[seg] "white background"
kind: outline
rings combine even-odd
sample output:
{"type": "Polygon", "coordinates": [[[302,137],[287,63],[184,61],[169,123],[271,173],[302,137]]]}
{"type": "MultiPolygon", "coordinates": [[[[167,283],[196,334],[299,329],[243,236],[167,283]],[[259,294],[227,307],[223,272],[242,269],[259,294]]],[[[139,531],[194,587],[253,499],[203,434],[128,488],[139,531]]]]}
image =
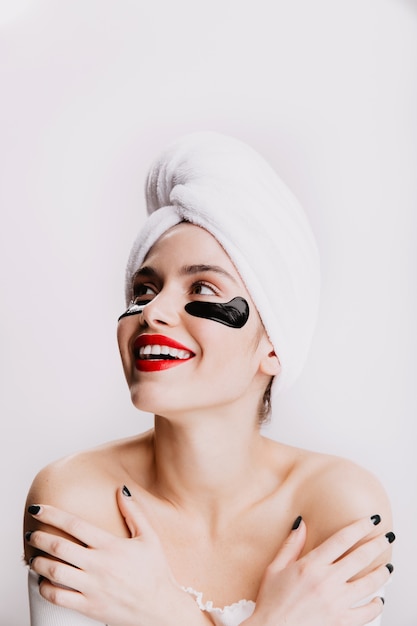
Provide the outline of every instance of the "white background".
{"type": "Polygon", "coordinates": [[[143,184],[147,166],[164,145],[186,131],[210,129],[232,134],[250,143],[270,160],[305,206],[318,240],[322,258],[323,292],[320,320],[308,365],[298,384],[280,400],[279,415],[267,433],[289,443],[349,457],[374,472],[385,485],[393,505],[397,538],[394,555],[395,576],[387,595],[384,626],[416,626],[417,441],[412,427],[416,416],[416,311],[417,3],[400,0],[212,0],[203,3],[195,0],[13,0],[0,3],[1,349],[1,551],[0,622],[2,626],[27,625],[26,575],[21,560],[21,520],[27,488],[39,468],[57,457],[147,428],[150,421],[131,407],[120,367],[115,338],[116,318],[123,309],[123,277],[128,251],[144,215],[143,184]]]}

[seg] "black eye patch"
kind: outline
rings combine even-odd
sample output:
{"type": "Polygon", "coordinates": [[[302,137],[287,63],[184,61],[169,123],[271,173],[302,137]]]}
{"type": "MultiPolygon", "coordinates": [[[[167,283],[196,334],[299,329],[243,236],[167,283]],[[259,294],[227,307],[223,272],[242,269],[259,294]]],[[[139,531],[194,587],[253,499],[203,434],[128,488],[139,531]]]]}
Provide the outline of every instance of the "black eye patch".
{"type": "MultiPolygon", "coordinates": [[[[249,317],[249,306],[246,300],[241,297],[236,297],[227,303],[219,303],[195,301],[189,303],[185,306],[185,310],[191,315],[197,317],[212,320],[233,328],[242,328],[246,323],[249,317]]],[[[125,317],[140,314],[148,302],[142,302],[139,304],[132,303],[128,308],[118,319],[118,322],[125,317]]]]}
{"type": "Polygon", "coordinates": [[[221,303],[194,301],[186,304],[185,309],[189,314],[194,316],[207,319],[218,322],[233,328],[242,328],[246,323],[249,317],[249,306],[246,300],[241,297],[236,297],[227,303],[221,303]]]}
{"type": "Polygon", "coordinates": [[[143,310],[145,305],[149,303],[150,302],[142,302],[139,304],[131,303],[125,312],[121,315],[119,317],[117,321],[119,322],[122,318],[133,315],[141,314],[143,310]]]}

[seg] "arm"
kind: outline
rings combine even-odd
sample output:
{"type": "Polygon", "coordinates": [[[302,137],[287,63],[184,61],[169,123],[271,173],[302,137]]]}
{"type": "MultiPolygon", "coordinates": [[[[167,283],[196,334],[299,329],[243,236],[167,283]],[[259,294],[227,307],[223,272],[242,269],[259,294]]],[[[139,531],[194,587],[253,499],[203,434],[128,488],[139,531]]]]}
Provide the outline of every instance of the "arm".
{"type": "MultiPolygon", "coordinates": [[[[243,623],[250,626],[335,626],[342,623],[351,626],[363,626],[379,616],[382,610],[382,602],[378,597],[359,608],[352,608],[355,604],[382,587],[389,578],[390,572],[385,564],[354,580],[354,576],[386,550],[386,546],[392,538],[392,534],[383,533],[373,536],[375,527],[380,525],[380,519],[374,516],[362,519],[341,530],[308,554],[297,560],[305,542],[306,526],[302,521],[297,529],[293,530],[277,556],[267,569],[262,582],[254,615],[243,623]]],[[[129,563],[119,558],[123,543],[136,540],[117,539],[71,515],[55,508],[44,506],[34,515],[42,517],[48,523],[76,536],[85,545],[80,545],[44,532],[37,532],[29,539],[44,552],[66,559],[79,566],[83,558],[95,564],[90,577],[90,568],[83,566],[78,570],[62,562],[57,568],[50,558],[36,557],[32,563],[33,570],[48,577],[56,584],[65,582],[75,589],[81,588],[81,592],[54,588],[48,580],[41,583],[41,593],[58,605],[77,608],[84,613],[99,616],[114,625],[169,625],[178,623],[195,626],[212,623],[199,611],[193,600],[186,602],[184,592],[166,593],[167,586],[163,584],[161,589],[151,588],[146,580],[145,604],[137,587],[135,573],[131,566],[137,567],[138,559],[129,549],[129,563]],[[116,559],[115,569],[121,574],[114,579],[111,571],[114,559],[106,560],[113,555],[116,559]],[[100,546],[104,546],[104,561],[102,557],[100,546]]],[[[127,516],[134,537],[135,520],[142,515],[134,505],[127,516]]],[[[146,569],[150,581],[154,580],[152,565],[148,561],[146,569]]],[[[78,621],[62,623],[78,626],[78,621]]],[[[45,626],[46,622],[38,622],[39,626],[45,626]]],[[[157,580],[159,586],[163,579],[157,580]]]]}
{"type": "MultiPolygon", "coordinates": [[[[325,458],[325,462],[312,469],[301,488],[299,496],[302,506],[303,517],[308,525],[308,537],[303,551],[304,555],[319,545],[333,534],[357,519],[377,513],[381,516],[381,523],[374,530],[374,534],[392,531],[392,515],[389,501],[385,492],[378,479],[365,469],[348,460],[330,456],[325,458]]],[[[389,544],[386,551],[374,565],[385,563],[391,559],[391,549],[389,544]]]]}
{"type": "MultiPolygon", "coordinates": [[[[332,457],[319,457],[320,463],[314,462],[306,467],[297,500],[301,503],[308,531],[295,557],[293,548],[292,559],[286,561],[281,551],[265,573],[257,600],[257,605],[253,618],[244,623],[253,626],[284,623],[289,626],[306,624],[313,626],[316,622],[322,626],[344,623],[361,626],[368,624],[379,625],[383,605],[379,596],[383,595],[383,587],[389,578],[391,568],[386,567],[391,557],[391,513],[388,499],[380,484],[370,473],[350,462],[332,457]],[[350,560],[349,578],[340,577],[340,563],[344,563],[346,558],[350,560]],[[362,517],[362,535],[352,535],[351,525],[355,526],[362,517]],[[342,622],[328,617],[340,609],[346,612],[342,622]],[[331,547],[334,539],[340,544],[340,551],[326,552],[326,545],[331,547]],[[380,513],[381,520],[376,524],[370,524],[370,515],[380,513]],[[353,608],[363,602],[365,608],[353,608]]],[[[291,541],[296,543],[296,535],[291,541]]],[[[302,522],[300,529],[304,534],[302,522]]]]}
{"type": "Polygon", "coordinates": [[[380,565],[362,576],[357,574],[366,568],[386,551],[386,546],[392,538],[392,534],[387,537],[384,533],[374,536],[374,528],[380,524],[379,515],[361,519],[340,530],[315,549],[297,560],[304,544],[306,528],[302,521],[299,528],[293,531],[266,571],[258,594],[256,607],[252,616],[243,622],[247,626],[335,626],[341,624],[351,626],[364,626],[369,623],[377,626],[383,607],[382,599],[376,596],[361,604],[368,595],[372,596],[385,585],[390,575],[390,569],[385,565],[380,565]]]}
{"type": "Polygon", "coordinates": [[[51,603],[113,626],[174,626],[180,623],[186,626],[205,626],[211,622],[198,608],[194,601],[175,581],[157,536],[148,522],[138,503],[133,501],[130,496],[119,490],[118,497],[121,502],[121,508],[127,510],[126,520],[132,534],[131,538],[121,538],[88,523],[80,518],[49,505],[31,506],[28,513],[44,524],[65,533],[65,537],[41,530],[26,533],[26,542],[39,553],[30,562],[32,570],[44,578],[40,585],[40,595],[51,603]]]}
{"type": "Polygon", "coordinates": [[[107,475],[98,458],[83,454],[56,462],[41,471],[35,479],[28,494],[24,526],[25,534],[34,531],[28,541],[25,537],[25,560],[31,562],[30,585],[30,597],[32,626],[77,626],[104,623],[114,626],[129,624],[137,626],[177,625],[176,616],[180,617],[184,626],[202,626],[212,623],[199,610],[193,599],[176,584],[157,537],[138,503],[118,492],[118,502],[127,516],[131,510],[137,522],[124,519],[115,500],[115,491],[101,479],[107,475]],[[43,511],[33,515],[28,512],[28,505],[44,502],[43,511]],[[75,568],[68,564],[90,568],[87,576],[74,579],[74,574],[83,574],[85,570],[75,568]],[[74,586],[77,591],[66,590],[47,581],[74,586]],[[62,518],[50,514],[56,507],[62,507],[62,518]],[[80,555],[90,558],[89,562],[75,562],[80,555]],[[59,551],[67,546],[74,551],[64,555],[59,551]],[[38,587],[37,581],[40,574],[47,577],[38,587]],[[80,591],[77,583],[88,586],[80,591]],[[63,578],[55,581],[54,575],[63,578]],[[67,563],[57,563],[57,558],[67,563]],[[100,546],[95,543],[101,540],[100,546]]]}
{"type": "MultiPolygon", "coordinates": [[[[88,515],[91,504],[83,500],[78,506],[79,490],[75,485],[82,479],[74,464],[65,460],[56,462],[45,468],[35,477],[27,498],[27,504],[40,498],[45,502],[63,505],[72,508],[73,512],[78,512],[83,509],[88,515]]],[[[32,570],[28,571],[28,588],[30,619],[30,626],[96,626],[100,623],[72,610],[52,604],[42,597],[38,583],[39,575],[32,570]]],[[[26,533],[32,530],[47,530],[59,536],[66,536],[63,532],[58,529],[50,527],[28,514],[26,506],[24,521],[24,532],[26,533]]],[[[28,541],[24,541],[24,550],[26,563],[40,552],[33,548],[28,541]]]]}
{"type": "MultiPolygon", "coordinates": [[[[385,555],[389,546],[385,534],[387,524],[382,521],[377,527],[371,524],[369,514],[362,523],[360,534],[356,528],[356,535],[343,536],[336,534],[336,544],[340,550],[334,560],[346,552],[355,548],[362,542],[366,544],[365,552],[354,550],[350,565],[351,578],[358,577],[358,585],[353,587],[350,581],[340,579],[340,569],[329,557],[330,552],[325,553],[315,549],[296,562],[303,549],[306,536],[306,528],[303,521],[300,525],[299,530],[291,534],[287,543],[290,547],[290,558],[288,558],[288,546],[284,546],[284,558],[280,552],[265,574],[257,600],[257,606],[253,617],[244,622],[251,626],[280,626],[284,623],[288,626],[314,626],[315,622],[311,622],[312,614],[318,617],[320,626],[336,626],[337,620],[329,621],[330,609],[350,611],[352,606],[370,594],[375,594],[389,577],[389,571],[385,566],[385,555]],[[320,588],[323,593],[317,594],[318,572],[323,575],[320,581],[320,588]],[[349,598],[349,607],[346,607],[346,598],[349,598]],[[363,571],[370,571],[367,575],[363,576],[363,571]],[[299,578],[297,572],[305,574],[299,578]],[[377,568],[376,563],[384,563],[377,568]],[[317,603],[318,598],[324,601],[317,603]]],[[[195,626],[212,623],[197,610],[193,600],[192,605],[185,602],[183,592],[179,596],[176,589],[172,595],[168,594],[172,602],[172,607],[165,616],[156,616],[152,614],[147,622],[146,610],[139,615],[133,612],[135,622],[114,622],[114,625],[128,623],[137,626],[141,624],[170,624],[171,615],[175,615],[174,623],[195,626]],[[163,621],[155,621],[157,617],[163,621]]],[[[68,516],[61,511],[63,518],[49,517],[43,512],[32,518],[32,525],[35,520],[48,524],[43,527],[57,533],[68,534],[89,545],[86,535],[77,535],[68,516]]],[[[112,587],[113,596],[104,593],[104,600],[112,599],[109,609],[114,610],[124,602],[123,598],[124,592],[134,598],[136,610],[140,604],[135,590],[123,584],[117,584],[112,587]]],[[[354,626],[362,626],[381,613],[382,605],[380,598],[376,598],[363,609],[356,611],[354,626]]],[[[133,508],[129,511],[129,502],[119,495],[119,503],[133,537],[141,536],[141,529],[135,525],[135,519],[142,519],[141,511],[133,508]]],[[[44,533],[35,533],[30,540],[30,546],[35,545],[45,552],[60,557],[59,546],[56,541],[51,544],[51,536],[44,533]]],[[[138,579],[130,575],[129,564],[117,559],[107,564],[104,558],[102,571],[98,573],[97,583],[115,566],[121,576],[127,576],[127,583],[138,579]]],[[[314,511],[309,511],[307,500],[304,505],[305,512],[310,515],[312,532],[308,534],[318,540],[320,525],[312,516],[314,511]]],[[[35,559],[31,566],[44,576],[48,559],[35,559]]],[[[94,610],[94,589],[88,607],[84,607],[89,615],[98,617],[94,610]]],[[[48,598],[67,607],[69,593],[64,599],[61,595],[48,598]]],[[[41,584],[41,591],[45,598],[51,589],[47,581],[41,584]]],[[[322,484],[319,492],[328,497],[331,490],[322,484]]],[[[336,484],[334,472],[326,472],[326,476],[331,478],[330,483],[336,484]]],[[[155,595],[150,591],[153,602],[149,607],[149,611],[155,611],[155,595]]],[[[113,540],[105,546],[104,553],[116,546],[113,540]]],[[[78,564],[73,558],[66,554],[65,559],[61,553],[63,560],[78,564]]],[[[72,600],[79,601],[79,594],[74,596],[74,592],[70,592],[72,600]]],[[[371,500],[375,490],[372,485],[372,492],[364,500],[371,500]]],[[[324,516],[320,523],[328,522],[330,517],[324,516]]],[[[107,617],[110,613],[104,613],[102,619],[110,622],[107,617]]],[[[322,502],[318,508],[320,512],[326,508],[322,502]]],[[[123,553],[119,546],[116,550],[118,557],[123,553]]],[[[95,591],[103,592],[103,587],[99,584],[95,591]]],[[[72,567],[66,574],[70,576],[74,572],[72,567]]],[[[315,475],[315,482],[320,485],[319,477],[315,475]]],[[[149,571],[145,568],[145,576],[149,575],[149,571]]],[[[94,528],[95,537],[99,530],[94,528]]],[[[72,543],[71,550],[78,544],[72,543]]],[[[350,509],[348,515],[354,515],[350,509]]],[[[340,520],[336,520],[336,524],[340,524],[340,520]]],[[[328,528],[323,532],[330,532],[328,528]]],[[[330,522],[335,523],[331,517],[330,522]]]]}

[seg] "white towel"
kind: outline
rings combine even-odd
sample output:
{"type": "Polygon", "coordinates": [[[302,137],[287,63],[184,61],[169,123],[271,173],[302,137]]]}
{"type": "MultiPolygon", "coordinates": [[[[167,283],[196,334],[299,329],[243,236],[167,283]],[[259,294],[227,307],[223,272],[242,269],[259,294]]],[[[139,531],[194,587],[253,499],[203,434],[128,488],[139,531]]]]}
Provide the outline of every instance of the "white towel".
{"type": "Polygon", "coordinates": [[[301,372],[307,356],[317,316],[320,284],[319,261],[316,243],[305,214],[294,196],[267,162],[254,150],[239,140],[213,132],[197,132],[183,137],[163,151],[149,171],[146,188],[147,208],[150,215],[134,244],[129,258],[126,275],[126,299],[128,304],[132,297],[132,277],[151,247],[166,230],[184,220],[203,227],[213,235],[228,253],[244,282],[257,308],[269,337],[280,360],[282,371],[273,383],[273,394],[290,385],[301,372]]]}

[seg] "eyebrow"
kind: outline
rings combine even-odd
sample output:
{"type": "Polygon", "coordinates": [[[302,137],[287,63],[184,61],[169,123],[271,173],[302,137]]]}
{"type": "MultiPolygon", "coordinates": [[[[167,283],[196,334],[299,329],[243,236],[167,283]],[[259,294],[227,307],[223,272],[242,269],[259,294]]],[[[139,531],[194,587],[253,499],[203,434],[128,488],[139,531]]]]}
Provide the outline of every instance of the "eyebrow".
{"type": "Polygon", "coordinates": [[[153,268],[149,266],[145,266],[143,267],[138,269],[134,274],[132,278],[134,280],[138,277],[147,277],[151,278],[153,277],[157,277],[157,273],[154,268],[153,268]]]}
{"type": "Polygon", "coordinates": [[[220,266],[203,264],[196,264],[194,265],[184,266],[180,271],[180,275],[189,275],[201,273],[210,272],[216,273],[226,277],[237,285],[237,282],[234,277],[220,266]]]}
{"type": "MultiPolygon", "coordinates": [[[[179,272],[179,275],[184,276],[192,275],[202,273],[207,273],[211,272],[219,274],[227,278],[237,285],[238,284],[235,278],[228,272],[220,266],[204,264],[195,264],[182,267],[179,272]]],[[[135,272],[133,279],[134,280],[138,277],[154,278],[158,276],[157,270],[150,266],[144,266],[135,272]]]]}

